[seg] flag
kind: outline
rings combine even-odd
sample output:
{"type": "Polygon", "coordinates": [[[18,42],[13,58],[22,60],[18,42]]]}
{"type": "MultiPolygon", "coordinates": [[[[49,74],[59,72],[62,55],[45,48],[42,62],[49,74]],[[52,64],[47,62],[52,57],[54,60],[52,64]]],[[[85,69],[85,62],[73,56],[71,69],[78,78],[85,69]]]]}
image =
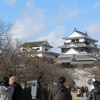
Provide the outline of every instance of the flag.
{"type": "Polygon", "coordinates": [[[36,99],[37,91],[37,80],[33,80],[35,81],[32,81],[32,85],[31,90],[32,99],[36,99]]]}
{"type": "Polygon", "coordinates": [[[89,77],[87,77],[86,80],[87,85],[89,92],[94,88],[93,82],[95,81],[95,77],[93,76],[89,77]]]}

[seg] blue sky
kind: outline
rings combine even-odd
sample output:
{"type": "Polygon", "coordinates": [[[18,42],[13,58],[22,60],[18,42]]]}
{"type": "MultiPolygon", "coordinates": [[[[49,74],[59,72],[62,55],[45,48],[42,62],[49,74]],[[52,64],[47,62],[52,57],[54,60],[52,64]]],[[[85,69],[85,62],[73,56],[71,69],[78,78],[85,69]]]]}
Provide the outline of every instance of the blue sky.
{"type": "Polygon", "coordinates": [[[24,41],[47,40],[45,39],[47,39],[50,44],[50,45],[54,47],[52,50],[54,52],[60,52],[60,49],[57,47],[63,45],[64,40],[61,38],[66,37],[73,32],[73,31],[76,26],[76,29],[80,31],[85,32],[87,31],[87,34],[91,37],[99,41],[100,42],[100,0],[0,0],[0,20],[2,20],[6,22],[7,23],[14,23],[14,25],[10,33],[12,33],[14,37],[16,37],[24,41]]]}

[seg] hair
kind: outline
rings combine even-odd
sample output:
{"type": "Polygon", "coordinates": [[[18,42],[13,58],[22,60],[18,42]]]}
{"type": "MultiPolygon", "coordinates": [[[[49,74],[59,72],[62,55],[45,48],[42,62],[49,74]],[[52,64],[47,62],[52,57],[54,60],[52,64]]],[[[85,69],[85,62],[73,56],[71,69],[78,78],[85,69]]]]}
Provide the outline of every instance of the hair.
{"type": "Polygon", "coordinates": [[[58,84],[62,84],[66,81],[65,77],[61,76],[63,77],[59,77],[58,80],[58,84]]]}
{"type": "Polygon", "coordinates": [[[9,80],[10,79],[6,76],[2,78],[2,83],[7,84],[8,84],[9,80]]]}
{"type": "Polygon", "coordinates": [[[13,76],[9,78],[9,81],[13,82],[17,82],[15,81],[17,80],[15,76],[13,76]]]}
{"type": "Polygon", "coordinates": [[[100,81],[98,81],[99,86],[100,85],[100,81]]]}
{"type": "Polygon", "coordinates": [[[98,87],[100,83],[99,84],[99,80],[98,82],[97,80],[93,82],[94,87],[98,87]]]}

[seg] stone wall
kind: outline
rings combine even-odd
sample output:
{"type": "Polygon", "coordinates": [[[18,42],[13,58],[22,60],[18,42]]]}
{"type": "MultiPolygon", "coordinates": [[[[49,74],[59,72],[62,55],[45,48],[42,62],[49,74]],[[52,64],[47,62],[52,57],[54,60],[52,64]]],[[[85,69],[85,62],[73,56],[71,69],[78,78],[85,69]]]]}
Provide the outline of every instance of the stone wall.
{"type": "Polygon", "coordinates": [[[76,83],[76,86],[81,86],[79,87],[83,86],[87,86],[86,79],[86,77],[93,76],[92,72],[90,68],[78,69],[80,68],[70,68],[68,69],[71,74],[72,74],[74,82],[76,83]]]}

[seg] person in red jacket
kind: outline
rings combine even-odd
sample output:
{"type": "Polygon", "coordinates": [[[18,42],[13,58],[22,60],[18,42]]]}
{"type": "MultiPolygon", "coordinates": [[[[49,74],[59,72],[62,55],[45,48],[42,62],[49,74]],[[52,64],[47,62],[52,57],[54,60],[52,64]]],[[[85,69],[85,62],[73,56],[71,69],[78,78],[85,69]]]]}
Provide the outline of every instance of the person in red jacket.
{"type": "Polygon", "coordinates": [[[17,80],[15,76],[13,76],[9,78],[9,84],[14,88],[14,92],[12,98],[12,100],[22,100],[23,91],[21,86],[16,82],[17,80]]]}

